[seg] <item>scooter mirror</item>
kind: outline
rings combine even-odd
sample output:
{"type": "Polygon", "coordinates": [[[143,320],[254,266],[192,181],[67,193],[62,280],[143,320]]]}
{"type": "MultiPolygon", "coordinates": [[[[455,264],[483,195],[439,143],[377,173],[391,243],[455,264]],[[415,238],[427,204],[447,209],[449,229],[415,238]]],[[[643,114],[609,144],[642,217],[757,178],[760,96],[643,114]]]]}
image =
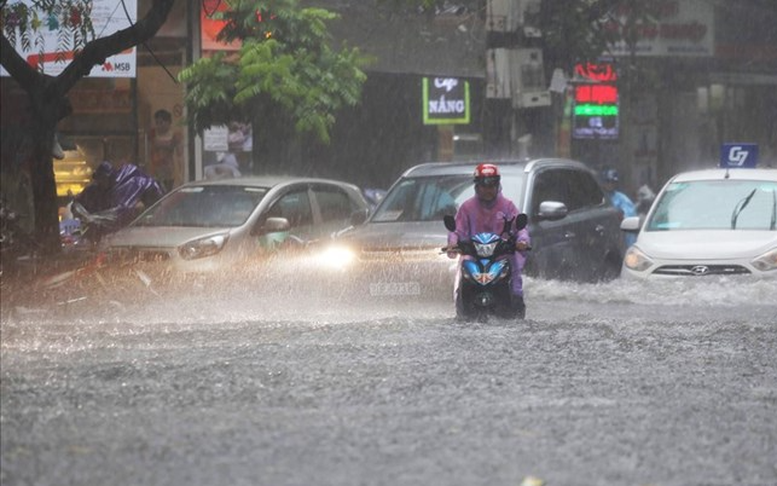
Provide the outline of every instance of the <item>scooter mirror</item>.
{"type": "Polygon", "coordinates": [[[446,228],[447,229],[451,232],[454,232],[456,228],[455,219],[453,216],[449,215],[445,215],[443,218],[444,224],[446,228]]]}
{"type": "Polygon", "coordinates": [[[528,222],[528,216],[524,213],[522,213],[517,216],[515,222],[517,232],[523,229],[527,226],[528,222]]]}

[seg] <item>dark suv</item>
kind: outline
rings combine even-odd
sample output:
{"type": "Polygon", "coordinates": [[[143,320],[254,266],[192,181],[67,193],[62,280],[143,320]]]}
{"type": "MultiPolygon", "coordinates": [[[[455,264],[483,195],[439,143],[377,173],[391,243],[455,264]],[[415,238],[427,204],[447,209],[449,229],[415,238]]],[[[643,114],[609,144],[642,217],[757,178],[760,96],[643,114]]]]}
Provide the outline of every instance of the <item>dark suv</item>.
{"type": "MultiPolygon", "coordinates": [[[[593,171],[582,163],[568,159],[545,158],[525,161],[488,161],[498,165],[501,173],[503,194],[529,215],[529,230],[532,240],[532,247],[524,274],[537,277],[590,282],[611,279],[618,276],[622,260],[623,250],[619,211],[610,204],[593,171]]],[[[447,232],[442,222],[444,214],[454,214],[462,202],[474,195],[473,176],[474,167],[481,161],[462,163],[425,163],[407,170],[392,186],[381,203],[366,223],[342,234],[338,241],[352,252],[357,271],[350,274],[370,279],[369,287],[371,295],[424,295],[440,282],[448,289],[456,268],[455,262],[440,254],[440,249],[446,244],[447,232]]]]}

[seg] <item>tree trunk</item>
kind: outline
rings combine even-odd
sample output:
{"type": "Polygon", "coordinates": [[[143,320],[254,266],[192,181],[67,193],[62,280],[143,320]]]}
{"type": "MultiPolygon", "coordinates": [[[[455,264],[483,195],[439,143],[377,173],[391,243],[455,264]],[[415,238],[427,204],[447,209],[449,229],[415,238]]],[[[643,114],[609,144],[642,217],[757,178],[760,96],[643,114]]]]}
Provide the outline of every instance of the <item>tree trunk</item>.
{"type": "Polygon", "coordinates": [[[36,113],[31,126],[32,131],[33,149],[30,174],[35,205],[35,239],[39,243],[44,254],[56,254],[60,249],[57,192],[53,165],[52,148],[56,124],[46,120],[44,115],[36,113]]]}

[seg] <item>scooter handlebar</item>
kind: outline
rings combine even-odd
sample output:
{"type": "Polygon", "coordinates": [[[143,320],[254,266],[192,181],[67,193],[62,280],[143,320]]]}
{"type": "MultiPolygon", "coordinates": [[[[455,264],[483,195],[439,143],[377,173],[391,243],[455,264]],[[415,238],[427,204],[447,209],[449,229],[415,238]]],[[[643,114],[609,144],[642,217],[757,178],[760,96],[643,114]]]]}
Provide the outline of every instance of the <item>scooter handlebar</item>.
{"type": "MultiPolygon", "coordinates": [[[[461,247],[457,245],[451,247],[442,247],[439,254],[454,253],[458,253],[460,254],[464,252],[461,247]]],[[[531,245],[527,245],[526,249],[520,250],[514,247],[515,243],[512,244],[513,248],[514,248],[512,252],[519,251],[528,251],[532,250],[531,245]]]]}

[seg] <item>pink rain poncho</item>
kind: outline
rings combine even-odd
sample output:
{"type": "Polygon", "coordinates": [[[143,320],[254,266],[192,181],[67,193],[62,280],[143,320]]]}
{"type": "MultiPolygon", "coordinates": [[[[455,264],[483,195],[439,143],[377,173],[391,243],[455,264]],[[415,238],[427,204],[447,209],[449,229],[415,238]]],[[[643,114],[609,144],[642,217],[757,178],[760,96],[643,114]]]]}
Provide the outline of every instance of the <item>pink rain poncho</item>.
{"type": "MultiPolygon", "coordinates": [[[[477,233],[486,232],[502,234],[504,227],[504,218],[515,219],[520,212],[513,202],[503,196],[500,190],[495,199],[487,203],[482,201],[476,196],[465,201],[458,210],[455,218],[456,222],[456,231],[449,234],[448,241],[451,246],[456,244],[460,240],[467,240],[477,233]]],[[[512,291],[514,295],[523,296],[522,279],[522,272],[526,259],[526,251],[516,251],[511,257],[511,265],[512,291]]],[[[530,244],[529,232],[524,227],[518,234],[517,240],[530,244]]],[[[456,290],[458,288],[460,273],[458,271],[456,279],[456,290]]]]}

